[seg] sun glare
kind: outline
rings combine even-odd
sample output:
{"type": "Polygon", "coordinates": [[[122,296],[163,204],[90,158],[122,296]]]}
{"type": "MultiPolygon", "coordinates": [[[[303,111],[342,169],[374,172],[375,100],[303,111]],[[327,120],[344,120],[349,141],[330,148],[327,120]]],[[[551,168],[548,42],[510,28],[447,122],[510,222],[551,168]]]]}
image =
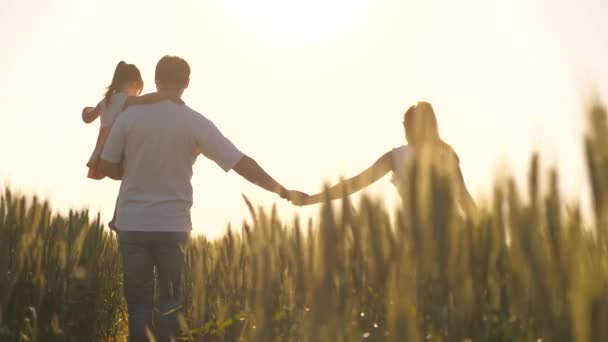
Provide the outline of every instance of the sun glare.
{"type": "Polygon", "coordinates": [[[289,45],[298,45],[336,39],[354,28],[359,20],[364,18],[369,9],[371,0],[260,0],[256,1],[246,0],[226,0],[225,3],[253,30],[272,40],[289,45]]]}

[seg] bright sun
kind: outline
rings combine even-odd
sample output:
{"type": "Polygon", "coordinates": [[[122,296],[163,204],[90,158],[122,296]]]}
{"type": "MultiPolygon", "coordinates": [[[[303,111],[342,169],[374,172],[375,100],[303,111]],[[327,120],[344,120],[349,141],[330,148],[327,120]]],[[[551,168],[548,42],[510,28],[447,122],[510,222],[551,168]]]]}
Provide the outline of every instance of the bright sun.
{"type": "Polygon", "coordinates": [[[240,16],[254,30],[273,40],[277,40],[284,44],[295,45],[334,39],[352,29],[360,19],[364,17],[372,0],[236,0],[225,0],[225,4],[240,16]]]}

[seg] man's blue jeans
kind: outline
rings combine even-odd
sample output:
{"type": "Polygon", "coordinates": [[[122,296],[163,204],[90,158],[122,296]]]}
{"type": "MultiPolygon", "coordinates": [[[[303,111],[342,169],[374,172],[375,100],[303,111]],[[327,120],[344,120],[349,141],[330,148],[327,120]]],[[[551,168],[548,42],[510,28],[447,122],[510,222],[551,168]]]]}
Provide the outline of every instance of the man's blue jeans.
{"type": "Polygon", "coordinates": [[[122,258],[124,277],[124,291],[128,307],[129,319],[129,340],[133,342],[148,341],[148,330],[152,332],[152,324],[155,288],[155,268],[156,270],[156,283],[159,299],[159,307],[160,315],[158,331],[155,337],[160,342],[171,341],[171,337],[178,337],[180,332],[178,320],[179,310],[182,298],[182,276],[185,260],[185,246],[189,238],[189,232],[158,232],[118,231],[118,239],[122,258]]]}

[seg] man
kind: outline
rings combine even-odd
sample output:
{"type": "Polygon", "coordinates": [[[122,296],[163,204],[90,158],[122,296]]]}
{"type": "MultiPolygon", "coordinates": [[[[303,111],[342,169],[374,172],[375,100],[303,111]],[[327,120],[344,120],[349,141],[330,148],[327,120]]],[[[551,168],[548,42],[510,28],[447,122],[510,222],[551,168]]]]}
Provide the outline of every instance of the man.
{"type": "MultiPolygon", "coordinates": [[[[147,341],[147,334],[152,316],[154,284],[154,267],[157,272],[161,317],[158,340],[167,341],[180,334],[177,319],[181,290],[181,278],[184,265],[184,248],[192,228],[190,213],[192,202],[192,167],[198,155],[202,154],[215,162],[226,172],[232,169],[247,180],[286,199],[302,199],[308,195],[295,191],[289,191],[273,179],[252,159],[241,152],[206,118],[179,101],[162,100],[156,103],[131,106],[119,116],[113,126],[104,148],[99,167],[103,173],[114,179],[122,179],[118,200],[117,215],[118,238],[123,262],[124,288],[129,314],[129,333],[131,341],[147,341]]],[[[165,56],[157,64],[155,78],[159,98],[179,98],[189,84],[190,68],[187,62],[179,57],[165,56]]]]}

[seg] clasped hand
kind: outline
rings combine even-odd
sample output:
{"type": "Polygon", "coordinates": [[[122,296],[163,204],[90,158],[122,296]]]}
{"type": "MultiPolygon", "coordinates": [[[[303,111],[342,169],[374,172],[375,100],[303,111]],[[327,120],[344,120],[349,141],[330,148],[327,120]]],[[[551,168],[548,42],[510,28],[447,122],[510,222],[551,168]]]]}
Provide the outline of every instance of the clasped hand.
{"type": "Polygon", "coordinates": [[[321,196],[318,194],[312,196],[300,191],[294,190],[288,190],[285,195],[284,198],[293,204],[293,205],[302,206],[318,203],[321,201],[321,196]]]}

